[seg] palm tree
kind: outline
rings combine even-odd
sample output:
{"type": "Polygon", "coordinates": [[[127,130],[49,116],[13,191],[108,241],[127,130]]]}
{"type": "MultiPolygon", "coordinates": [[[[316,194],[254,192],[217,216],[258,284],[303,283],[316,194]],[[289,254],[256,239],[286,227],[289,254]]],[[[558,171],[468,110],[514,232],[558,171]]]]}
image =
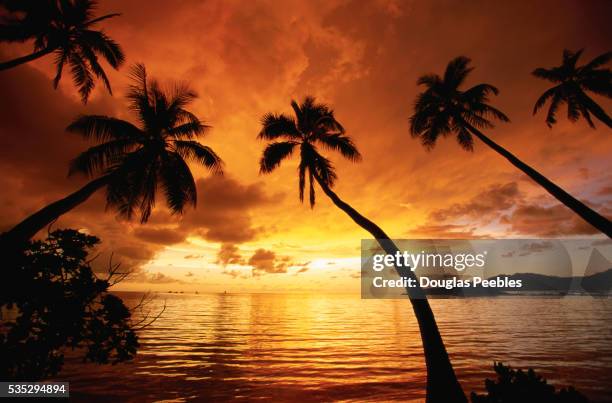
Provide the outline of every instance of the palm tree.
{"type": "MultiPolygon", "coordinates": [[[[316,103],[312,97],[308,97],[300,104],[293,100],[291,104],[296,118],[282,114],[266,114],[262,120],[262,129],[258,136],[258,139],[272,141],[266,146],[260,161],[260,173],[267,174],[274,170],[297,149],[301,155],[298,169],[299,187],[299,197],[302,202],[307,182],[311,209],[315,204],[315,182],[334,204],[348,215],[353,221],[371,234],[388,254],[395,254],[399,250],[382,229],[342,200],[332,189],[337,177],[332,162],[319,153],[318,146],[334,151],[338,151],[344,157],[352,161],[358,161],[361,157],[356,147],[339,122],[335,119],[333,111],[327,105],[316,103]]],[[[421,289],[407,288],[414,311],[419,324],[425,355],[428,375],[427,388],[428,402],[465,402],[466,398],[456,377],[441,337],[432,311],[424,293],[421,289]]],[[[414,273],[403,268],[396,268],[401,276],[415,278],[414,273]]]]}
{"type": "Polygon", "coordinates": [[[157,188],[161,187],[168,205],[173,213],[182,214],[187,204],[196,205],[197,195],[195,182],[186,160],[193,161],[218,174],[222,174],[222,160],[212,149],[197,142],[196,138],[204,134],[209,127],[204,124],[192,113],[186,110],[186,106],[196,98],[196,94],[185,85],[177,85],[170,91],[163,91],[155,80],[148,80],[144,65],[136,65],[132,71],[133,84],[128,93],[130,108],[136,113],[140,128],[126,121],[111,117],[99,115],[80,116],[68,126],[67,130],[101,143],[88,149],[73,160],[70,165],[69,174],[82,173],[95,178],[77,191],[39,210],[4,234],[4,244],[16,248],[62,215],[84,202],[96,191],[105,187],[107,206],[117,209],[120,215],[130,220],[138,210],[142,224],[147,221],[155,204],[157,188]]]}
{"type": "Polygon", "coordinates": [[[609,62],[612,57],[612,52],[606,52],[596,57],[585,65],[577,66],[577,62],[583,52],[583,48],[575,53],[566,49],[563,53],[563,60],[561,65],[549,69],[545,68],[537,68],[531,73],[536,77],[553,82],[555,86],[545,91],[535,104],[533,114],[535,115],[538,111],[550,99],[550,104],[546,118],[546,122],[549,127],[556,123],[556,112],[562,103],[567,103],[567,114],[570,121],[575,122],[582,116],[593,129],[595,126],[591,118],[591,114],[612,129],[612,119],[592,98],[587,95],[586,90],[612,99],[612,70],[602,67],[609,62]]]}
{"type": "Polygon", "coordinates": [[[93,29],[96,24],[102,21],[120,15],[115,13],[94,17],[96,2],[92,0],[0,0],[0,6],[4,6],[11,13],[0,22],[0,42],[19,42],[34,41],[34,49],[33,53],[5,62],[0,62],[0,71],[8,69],[31,61],[52,53],[55,54],[56,73],[53,83],[55,89],[58,85],[65,65],[69,64],[74,83],[78,88],[82,100],[85,104],[95,85],[94,76],[102,80],[108,91],[112,93],[110,83],[103,68],[100,64],[99,57],[105,59],[110,66],[118,70],[125,58],[121,47],[101,30],[93,29]]]}
{"type": "Polygon", "coordinates": [[[608,236],[612,238],[612,225],[609,220],[594,211],[578,200],[482,133],[479,129],[494,127],[489,118],[494,118],[508,123],[508,116],[488,104],[488,94],[498,94],[498,89],[490,84],[478,84],[466,90],[460,90],[461,86],[472,69],[468,66],[470,59],[463,57],[457,57],[448,64],[443,78],[435,74],[423,75],[417,83],[426,87],[425,91],[418,95],[414,109],[414,114],[410,119],[412,136],[421,139],[423,145],[430,150],[434,147],[438,138],[454,133],[461,147],[469,151],[473,151],[473,136],[475,136],[502,156],[532,179],[558,200],[572,210],[590,224],[608,236]]]}

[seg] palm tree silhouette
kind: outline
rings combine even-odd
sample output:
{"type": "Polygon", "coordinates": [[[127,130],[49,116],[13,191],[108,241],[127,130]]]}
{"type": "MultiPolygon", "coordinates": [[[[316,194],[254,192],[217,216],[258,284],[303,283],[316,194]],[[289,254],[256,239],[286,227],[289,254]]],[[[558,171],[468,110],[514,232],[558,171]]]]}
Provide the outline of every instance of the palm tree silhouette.
{"type": "Polygon", "coordinates": [[[432,149],[439,137],[455,133],[460,146],[466,150],[473,151],[473,135],[478,138],[531,178],[559,201],[571,209],[590,224],[608,236],[612,238],[612,225],[610,221],[585,205],[482,133],[479,129],[494,127],[489,118],[495,118],[503,122],[509,122],[508,116],[488,104],[488,94],[498,94],[498,88],[488,84],[478,84],[466,90],[459,90],[472,68],[468,67],[470,59],[463,57],[457,57],[448,64],[443,78],[435,74],[423,75],[417,83],[426,87],[425,91],[418,95],[410,121],[411,125],[410,130],[413,137],[419,137],[426,148],[432,149]]]}
{"type": "Polygon", "coordinates": [[[562,102],[567,104],[568,119],[574,123],[582,116],[592,128],[596,128],[591,118],[591,114],[609,127],[612,127],[612,119],[592,98],[587,95],[586,90],[612,99],[612,71],[608,68],[601,68],[612,59],[612,52],[606,52],[596,57],[584,66],[576,66],[578,60],[583,52],[583,48],[575,53],[566,49],[563,53],[563,60],[561,65],[553,68],[537,68],[531,73],[536,77],[553,82],[555,86],[545,91],[536,102],[533,112],[534,116],[550,99],[550,104],[546,118],[546,123],[550,127],[557,122],[556,113],[562,102]]]}
{"type": "Polygon", "coordinates": [[[96,2],[92,0],[1,0],[0,4],[12,12],[0,22],[0,42],[23,42],[34,40],[34,53],[4,62],[0,62],[0,71],[8,69],[31,61],[52,53],[55,54],[56,73],[53,83],[55,89],[59,85],[65,64],[70,66],[74,84],[77,86],[83,102],[87,102],[89,96],[95,85],[94,76],[101,80],[112,95],[110,83],[103,68],[100,64],[99,57],[104,58],[111,67],[118,69],[124,61],[124,55],[120,46],[102,31],[93,29],[94,25],[102,21],[120,15],[115,13],[94,17],[96,2]]]}
{"type": "Polygon", "coordinates": [[[148,80],[144,65],[139,64],[134,67],[131,75],[134,82],[128,93],[130,107],[137,115],[140,128],[126,121],[111,117],[98,115],[80,116],[66,129],[101,143],[82,153],[71,162],[69,174],[82,173],[95,178],[77,191],[39,210],[4,234],[4,244],[14,247],[21,245],[59,217],[84,202],[97,190],[106,187],[107,206],[114,208],[125,218],[131,219],[138,209],[141,224],[147,221],[155,204],[157,186],[161,187],[168,205],[173,213],[182,214],[186,205],[196,205],[197,195],[195,182],[186,160],[193,161],[218,174],[222,173],[222,160],[212,149],[194,140],[204,134],[209,127],[204,124],[192,113],[186,110],[186,106],[196,98],[196,94],[185,85],[177,85],[170,91],[163,91],[156,80],[148,80]]]}
{"type": "MultiPolygon", "coordinates": [[[[315,203],[315,181],[338,208],[345,212],[353,221],[371,234],[388,254],[394,254],[399,251],[397,247],[380,227],[362,215],[344,201],[331,189],[337,178],[332,162],[319,153],[317,146],[330,150],[339,152],[344,157],[352,161],[359,161],[361,156],[351,139],[345,135],[345,130],[335,117],[333,112],[327,105],[315,102],[314,98],[306,97],[302,103],[290,102],[296,118],[281,114],[266,114],[262,120],[262,129],[258,135],[258,139],[272,141],[266,146],[260,161],[260,172],[264,174],[270,173],[279,166],[283,160],[290,157],[297,148],[300,154],[300,161],[298,169],[299,187],[299,198],[303,201],[306,182],[308,182],[309,201],[312,209],[315,203]]],[[[465,402],[466,398],[456,377],[440,334],[431,308],[422,289],[407,288],[420,329],[425,355],[428,375],[427,388],[428,402],[465,402]]],[[[414,273],[403,268],[396,268],[401,276],[415,278],[414,273]]]]}

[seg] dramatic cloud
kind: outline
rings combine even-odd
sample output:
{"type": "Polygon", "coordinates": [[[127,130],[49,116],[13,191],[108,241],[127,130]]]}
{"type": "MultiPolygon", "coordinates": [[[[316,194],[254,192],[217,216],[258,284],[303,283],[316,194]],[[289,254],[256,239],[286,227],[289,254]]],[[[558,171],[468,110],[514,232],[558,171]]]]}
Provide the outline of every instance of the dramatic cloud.
{"type": "Polygon", "coordinates": [[[477,228],[460,225],[448,224],[444,224],[438,225],[432,224],[430,225],[421,225],[414,228],[409,231],[410,236],[416,238],[429,238],[436,239],[434,238],[449,239],[465,239],[488,238],[489,236],[477,234],[477,228]]]}
{"type": "Polygon", "coordinates": [[[286,256],[282,257],[278,257],[275,252],[263,249],[257,249],[253,255],[249,259],[247,263],[253,268],[253,276],[257,276],[263,273],[286,273],[288,267],[292,265],[292,262],[290,258],[286,256]]]}
{"type": "Polygon", "coordinates": [[[480,221],[492,220],[499,217],[500,212],[509,209],[522,199],[522,195],[516,182],[512,182],[505,184],[494,184],[488,187],[485,191],[481,192],[467,202],[461,203],[456,203],[447,208],[435,210],[430,214],[431,220],[440,221],[454,220],[464,218],[476,219],[480,221]]]}
{"type": "Polygon", "coordinates": [[[245,264],[244,258],[240,255],[238,247],[235,244],[223,243],[220,248],[217,255],[217,259],[216,263],[226,266],[230,264],[241,265],[245,264]]]}
{"type": "Polygon", "coordinates": [[[185,238],[185,233],[175,229],[169,228],[159,228],[147,227],[143,226],[142,228],[137,228],[134,232],[134,236],[140,239],[151,243],[165,245],[169,245],[183,241],[185,238]]]}
{"type": "Polygon", "coordinates": [[[574,235],[590,235],[599,233],[598,230],[587,223],[566,207],[561,205],[556,205],[549,207],[534,205],[521,205],[515,211],[508,215],[502,217],[501,222],[510,226],[511,230],[516,233],[536,236],[547,237],[574,235]]]}
{"type": "Polygon", "coordinates": [[[269,202],[270,200],[264,192],[262,183],[243,185],[236,180],[225,176],[214,176],[205,179],[201,179],[197,181],[198,195],[198,208],[186,213],[179,227],[180,230],[191,235],[197,235],[210,241],[228,243],[240,243],[252,240],[264,232],[264,228],[253,226],[250,209],[269,202]]]}
{"type": "MultiPolygon", "coordinates": [[[[609,215],[612,201],[610,160],[612,137],[605,126],[593,130],[583,122],[569,123],[563,113],[553,130],[546,127],[543,114],[532,116],[533,102],[551,85],[530,75],[535,67],[559,64],[562,50],[586,47],[583,62],[610,49],[609,1],[472,2],[371,0],[291,1],[141,1],[101,0],[100,13],[120,12],[122,16],[104,22],[105,30],[124,47],[129,63],[144,62],[150,74],[166,86],[176,81],[187,81],[200,94],[190,109],[213,129],[200,141],[214,149],[225,161],[225,176],[212,177],[200,167],[193,167],[198,189],[198,206],[179,217],[168,214],[160,198],[148,224],[119,220],[113,211],[105,212],[103,191],[60,219],[53,227],[76,227],[100,237],[100,271],[111,256],[127,268],[148,270],[182,278],[189,269],[198,278],[194,265],[211,265],[209,283],[252,278],[251,272],[280,274],[251,281],[260,285],[298,271],[291,263],[319,259],[349,258],[358,254],[359,239],[370,236],[341,212],[317,189],[317,205],[312,210],[297,201],[297,154],[270,175],[260,176],[258,166],[264,143],[257,139],[262,115],[268,112],[292,112],[289,101],[309,95],[330,104],[365,158],[357,165],[326,149],[338,172],[337,194],[393,236],[466,238],[496,236],[571,236],[597,233],[569,210],[559,205],[520,171],[477,140],[473,154],[460,149],[451,137],[441,139],[429,153],[409,134],[407,120],[418,92],[417,77],[428,72],[441,73],[449,60],[461,54],[471,57],[475,68],[465,85],[487,82],[499,87],[501,92],[490,102],[510,116],[513,122],[488,129],[486,134],[574,195],[587,201],[602,214],[609,215]]],[[[99,84],[87,105],[81,105],[68,76],[53,90],[54,60],[50,57],[0,73],[0,170],[0,231],[5,230],[38,209],[80,188],[88,179],[67,176],[68,162],[91,144],[63,130],[79,114],[104,114],[134,121],[134,116],[126,106],[127,68],[108,72],[115,93],[111,98],[99,84]]],[[[23,45],[3,46],[0,60],[28,53],[23,45]]],[[[595,96],[607,111],[611,103],[595,96]]]]}
{"type": "Polygon", "coordinates": [[[134,282],[154,284],[158,284],[183,283],[183,281],[169,276],[164,274],[160,272],[150,273],[139,272],[129,276],[129,281],[134,282]]]}

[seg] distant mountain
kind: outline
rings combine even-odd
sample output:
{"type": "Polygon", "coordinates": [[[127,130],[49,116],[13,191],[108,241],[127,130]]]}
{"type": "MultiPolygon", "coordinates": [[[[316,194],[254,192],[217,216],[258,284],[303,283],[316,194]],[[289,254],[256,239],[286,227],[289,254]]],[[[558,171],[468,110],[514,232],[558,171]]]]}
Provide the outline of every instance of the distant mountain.
{"type": "MultiPolygon", "coordinates": [[[[446,289],[442,288],[425,288],[426,294],[433,296],[491,296],[500,295],[519,294],[523,292],[552,294],[557,295],[564,295],[570,293],[582,293],[605,294],[609,293],[612,288],[612,268],[605,271],[586,276],[561,277],[531,273],[516,273],[512,275],[499,275],[488,278],[488,280],[505,279],[519,281],[523,284],[521,288],[487,287],[482,286],[461,288],[446,289]]],[[[448,278],[453,276],[442,276],[448,278]]]]}
{"type": "MultiPolygon", "coordinates": [[[[514,280],[521,280],[522,286],[519,291],[536,291],[559,292],[565,293],[570,292],[608,293],[612,287],[612,268],[605,271],[587,276],[563,277],[553,276],[531,273],[516,273],[509,276],[503,275],[492,277],[491,279],[507,277],[514,280]]],[[[502,288],[498,290],[511,291],[517,291],[517,288],[502,288]]]]}

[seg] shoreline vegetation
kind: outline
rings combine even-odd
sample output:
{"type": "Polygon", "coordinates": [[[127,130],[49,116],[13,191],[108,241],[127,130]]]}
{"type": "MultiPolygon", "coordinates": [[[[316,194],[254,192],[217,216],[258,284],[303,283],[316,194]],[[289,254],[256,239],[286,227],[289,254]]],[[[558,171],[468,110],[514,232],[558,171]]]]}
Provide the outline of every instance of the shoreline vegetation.
{"type": "MultiPolygon", "coordinates": [[[[155,213],[156,203],[162,198],[176,221],[190,208],[197,209],[196,175],[222,175],[226,166],[221,156],[201,141],[212,129],[190,110],[198,96],[188,83],[179,82],[167,87],[149,76],[144,64],[132,65],[125,109],[132,120],[103,115],[86,105],[96,84],[101,82],[111,96],[112,90],[104,65],[118,71],[127,59],[121,46],[102,28],[110,21],[124,17],[119,13],[99,15],[97,0],[0,0],[0,42],[32,45],[31,53],[0,63],[0,73],[40,59],[53,62],[56,69],[52,84],[55,89],[68,68],[86,113],[66,123],[66,131],[95,143],[68,163],[68,175],[81,174],[90,180],[85,186],[25,217],[14,217],[15,221],[0,237],[0,248],[7,277],[0,289],[2,312],[9,310],[12,315],[3,315],[0,336],[1,380],[43,380],[60,372],[66,349],[83,351],[83,360],[103,364],[118,364],[133,359],[139,346],[138,334],[164,312],[149,313],[137,321],[123,301],[108,291],[110,287],[130,274],[109,261],[108,276],[101,279],[90,265],[95,258],[92,249],[100,239],[73,229],[50,230],[55,222],[87,201],[97,192],[105,192],[106,209],[114,211],[120,219],[145,225],[155,213]],[[42,239],[36,238],[47,229],[42,239]]],[[[420,91],[413,105],[406,137],[418,140],[425,149],[432,150],[441,138],[454,137],[462,150],[473,153],[475,138],[507,161],[522,175],[580,218],[580,223],[612,239],[612,225],[602,206],[583,202],[580,195],[574,196],[489,136],[497,122],[510,124],[510,118],[490,102],[501,91],[490,83],[479,83],[468,88],[464,85],[474,69],[468,56],[457,56],[448,62],[442,74],[423,74],[415,81],[420,91]]],[[[270,176],[286,159],[297,157],[298,202],[306,201],[314,210],[318,190],[351,220],[373,237],[387,254],[399,253],[398,247],[382,228],[343,199],[334,188],[340,177],[327,153],[335,153],[350,162],[359,163],[363,156],[333,108],[305,93],[286,107],[291,113],[268,112],[260,118],[260,131],[252,135],[266,144],[255,171],[270,176]]],[[[545,402],[585,402],[586,398],[571,388],[557,391],[531,370],[525,372],[495,363],[498,381],[486,380],[487,395],[467,394],[458,377],[427,296],[429,292],[418,285],[405,288],[418,326],[426,374],[426,399],[427,403],[472,402],[540,401],[545,402]]],[[[612,119],[591,94],[612,100],[612,51],[605,52],[580,65],[581,50],[563,50],[560,66],[534,68],[532,76],[553,83],[535,102],[534,115],[549,103],[545,123],[550,129],[558,122],[556,115],[561,105],[567,105],[567,119],[572,122],[583,120],[591,127],[612,128],[612,119]]],[[[526,273],[509,276],[520,280],[527,279],[550,292],[570,291],[575,278],[544,278],[526,273]]],[[[612,269],[580,280],[583,289],[596,293],[612,274],[612,269]]],[[[411,270],[393,265],[399,277],[417,278],[411,270]]]]}

